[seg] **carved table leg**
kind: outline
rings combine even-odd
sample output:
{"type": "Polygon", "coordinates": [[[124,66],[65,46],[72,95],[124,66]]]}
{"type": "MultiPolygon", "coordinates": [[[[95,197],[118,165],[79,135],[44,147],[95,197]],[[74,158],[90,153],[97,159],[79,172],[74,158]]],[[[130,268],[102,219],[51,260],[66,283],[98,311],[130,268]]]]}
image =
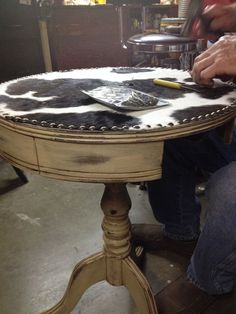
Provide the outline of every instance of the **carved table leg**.
{"type": "Polygon", "coordinates": [[[139,269],[129,256],[130,250],[130,222],[128,217],[128,213],[131,206],[131,202],[125,184],[117,183],[105,184],[105,190],[101,202],[101,206],[105,216],[103,220],[102,226],[104,233],[104,251],[85,259],[77,264],[72,274],[66,291],[60,302],[52,308],[43,314],[69,314],[76,305],[87,288],[100,281],[105,280],[116,287],[122,285],[126,286],[134,300],[140,314],[157,314],[157,310],[153,294],[149,285],[146,279],[139,269]]]}
{"type": "Polygon", "coordinates": [[[66,291],[63,297],[58,304],[57,304],[52,308],[42,314],[69,314],[74,308],[87,288],[100,281],[105,280],[106,276],[105,261],[105,256],[103,252],[101,252],[83,260],[79,263],[75,267],[72,274],[66,291]]]}

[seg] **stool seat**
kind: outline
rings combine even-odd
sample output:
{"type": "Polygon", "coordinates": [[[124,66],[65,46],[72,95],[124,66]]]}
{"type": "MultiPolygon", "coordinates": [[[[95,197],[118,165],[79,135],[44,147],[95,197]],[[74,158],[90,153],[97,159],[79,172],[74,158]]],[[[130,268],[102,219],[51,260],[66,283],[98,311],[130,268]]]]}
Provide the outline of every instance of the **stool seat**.
{"type": "Polygon", "coordinates": [[[140,51],[158,52],[183,52],[196,50],[198,41],[197,39],[182,37],[174,35],[164,34],[148,33],[144,33],[142,34],[138,34],[133,36],[128,39],[127,43],[132,45],[136,45],[139,46],[140,51]]]}
{"type": "Polygon", "coordinates": [[[186,70],[191,68],[193,63],[194,58],[198,55],[199,52],[203,50],[205,45],[205,41],[201,39],[198,39],[169,34],[146,33],[142,33],[133,36],[129,38],[127,42],[128,46],[131,50],[131,58],[138,54],[140,55],[144,54],[144,58],[147,62],[146,63],[152,66],[160,66],[164,67],[177,68],[186,70]],[[165,59],[169,59],[169,63],[165,63],[165,59]],[[178,62],[174,62],[175,66],[171,66],[174,60],[178,62]],[[155,60],[151,59],[156,56],[155,60]]]}

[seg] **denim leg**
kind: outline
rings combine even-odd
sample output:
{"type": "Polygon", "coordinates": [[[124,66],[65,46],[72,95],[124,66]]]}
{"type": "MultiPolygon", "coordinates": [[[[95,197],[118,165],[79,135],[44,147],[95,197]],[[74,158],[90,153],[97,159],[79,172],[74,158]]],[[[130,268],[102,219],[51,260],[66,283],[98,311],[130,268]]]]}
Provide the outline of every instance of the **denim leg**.
{"type": "Polygon", "coordinates": [[[234,134],[234,138],[231,145],[224,144],[215,131],[213,131],[197,136],[166,141],[164,147],[164,152],[162,169],[163,171],[161,179],[147,183],[150,204],[152,208],[155,218],[164,225],[164,229],[167,235],[172,238],[185,240],[189,240],[197,238],[200,232],[200,211],[201,207],[199,202],[195,195],[196,177],[196,169],[204,170],[209,173],[212,173],[236,159],[236,131],[234,134]]]}
{"type": "Polygon", "coordinates": [[[206,220],[188,269],[188,276],[191,281],[210,294],[222,294],[230,292],[232,290],[236,276],[236,161],[232,163],[216,172],[211,178],[208,185],[207,194],[209,203],[206,220]]]}
{"type": "Polygon", "coordinates": [[[190,240],[198,237],[199,233],[200,220],[199,219],[200,205],[196,202],[195,197],[196,165],[190,160],[186,160],[185,155],[183,151],[191,146],[191,141],[188,139],[179,139],[165,142],[162,170],[162,176],[161,180],[152,181],[147,183],[148,189],[149,199],[155,218],[164,225],[165,232],[169,237],[177,239],[190,240]]]}

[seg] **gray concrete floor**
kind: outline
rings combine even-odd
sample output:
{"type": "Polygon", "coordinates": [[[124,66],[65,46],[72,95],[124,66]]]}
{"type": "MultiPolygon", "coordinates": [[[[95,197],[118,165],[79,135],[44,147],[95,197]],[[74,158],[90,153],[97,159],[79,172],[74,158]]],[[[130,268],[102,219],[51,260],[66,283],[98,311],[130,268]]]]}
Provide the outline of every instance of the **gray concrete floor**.
{"type": "MultiPolygon", "coordinates": [[[[1,175],[0,184],[0,279],[0,314],[37,314],[49,308],[59,301],[65,290],[71,273],[77,262],[93,253],[101,250],[102,240],[101,224],[103,215],[99,205],[103,190],[103,184],[92,184],[65,182],[46,178],[26,172],[29,182],[24,185],[19,185],[19,181],[12,167],[0,159],[0,171],[1,175]]],[[[124,314],[137,314],[135,306],[125,287],[113,287],[102,281],[87,290],[72,314],[101,314],[105,313],[124,314]]],[[[146,259],[145,273],[155,293],[172,281],[182,273],[186,266],[186,261],[176,256],[159,256],[152,254],[147,254],[146,259]]],[[[129,184],[128,188],[132,201],[132,208],[130,212],[131,223],[156,223],[151,211],[147,198],[147,193],[140,190],[138,186],[129,184]]]]}

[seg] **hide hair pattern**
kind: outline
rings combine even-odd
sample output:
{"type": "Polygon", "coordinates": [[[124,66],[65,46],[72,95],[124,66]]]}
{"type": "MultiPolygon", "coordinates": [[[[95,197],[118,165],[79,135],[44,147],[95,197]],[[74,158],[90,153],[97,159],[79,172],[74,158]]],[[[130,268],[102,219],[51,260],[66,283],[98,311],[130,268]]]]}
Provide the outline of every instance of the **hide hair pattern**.
{"type": "Polygon", "coordinates": [[[208,119],[217,114],[222,114],[229,110],[233,110],[233,104],[236,97],[236,91],[230,86],[223,86],[216,89],[200,88],[198,93],[188,90],[177,90],[154,85],[152,80],[156,78],[188,84],[196,89],[198,86],[192,81],[188,72],[179,70],[160,68],[127,68],[99,68],[46,73],[26,77],[0,84],[0,117],[19,123],[33,124],[42,127],[83,130],[93,131],[151,129],[175,126],[186,122],[204,119],[208,119]],[[102,86],[115,86],[124,86],[164,99],[169,102],[169,106],[140,111],[119,112],[93,100],[80,91],[84,89],[90,89],[102,86]]]}

